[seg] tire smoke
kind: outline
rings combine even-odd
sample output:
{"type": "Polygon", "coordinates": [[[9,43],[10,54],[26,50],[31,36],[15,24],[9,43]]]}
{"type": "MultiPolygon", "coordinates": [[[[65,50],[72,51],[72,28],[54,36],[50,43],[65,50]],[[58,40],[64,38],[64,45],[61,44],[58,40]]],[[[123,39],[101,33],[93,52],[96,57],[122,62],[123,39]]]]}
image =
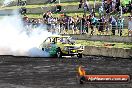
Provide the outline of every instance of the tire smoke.
{"type": "Polygon", "coordinates": [[[49,56],[48,52],[44,52],[40,49],[39,48],[40,44],[48,37],[52,35],[53,34],[49,32],[45,29],[42,29],[41,27],[33,29],[25,29],[24,25],[23,24],[22,20],[20,16],[17,12],[18,11],[14,11],[13,13],[14,14],[10,16],[6,16],[0,19],[0,55],[7,55],[22,56],[39,57],[47,57],[49,56]]]}

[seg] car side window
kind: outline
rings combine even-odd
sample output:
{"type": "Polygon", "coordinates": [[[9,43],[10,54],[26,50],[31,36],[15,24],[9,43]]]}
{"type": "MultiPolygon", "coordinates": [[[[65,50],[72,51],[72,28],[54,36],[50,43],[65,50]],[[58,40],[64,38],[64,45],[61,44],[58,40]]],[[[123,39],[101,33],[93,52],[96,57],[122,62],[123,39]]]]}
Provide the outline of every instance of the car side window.
{"type": "Polygon", "coordinates": [[[50,37],[49,39],[48,37],[45,41],[45,43],[50,43],[51,41],[50,37]]]}
{"type": "Polygon", "coordinates": [[[57,42],[61,42],[61,39],[63,38],[57,38],[57,42]]]}
{"type": "Polygon", "coordinates": [[[65,44],[67,43],[67,39],[66,38],[62,38],[61,41],[64,45],[65,44]]]}

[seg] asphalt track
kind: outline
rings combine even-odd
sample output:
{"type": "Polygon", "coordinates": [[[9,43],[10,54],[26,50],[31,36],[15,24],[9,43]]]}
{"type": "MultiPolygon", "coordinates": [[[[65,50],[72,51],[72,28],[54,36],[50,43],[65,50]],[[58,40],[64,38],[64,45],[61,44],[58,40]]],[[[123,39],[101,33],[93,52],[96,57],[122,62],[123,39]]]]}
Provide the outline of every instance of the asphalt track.
{"type": "Polygon", "coordinates": [[[99,83],[92,83],[94,84],[87,83],[82,85],[77,83],[76,76],[77,71],[77,67],[82,64],[85,68],[87,72],[87,74],[127,74],[132,75],[132,60],[130,59],[115,58],[105,57],[85,56],[85,57],[81,59],[75,58],[65,58],[61,59],[53,58],[40,58],[22,57],[4,56],[0,56],[0,88],[132,88],[132,81],[131,81],[128,83],[116,83],[112,84],[112,83],[107,84],[99,83]]]}

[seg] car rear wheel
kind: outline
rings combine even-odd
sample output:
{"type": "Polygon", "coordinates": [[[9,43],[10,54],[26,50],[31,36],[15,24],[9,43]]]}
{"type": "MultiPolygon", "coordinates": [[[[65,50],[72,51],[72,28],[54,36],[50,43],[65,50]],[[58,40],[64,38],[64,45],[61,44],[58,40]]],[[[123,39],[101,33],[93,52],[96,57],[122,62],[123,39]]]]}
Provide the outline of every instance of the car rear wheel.
{"type": "Polygon", "coordinates": [[[42,48],[42,52],[43,51],[46,49],[42,48]]]}
{"type": "Polygon", "coordinates": [[[60,47],[59,49],[58,47],[57,51],[56,55],[57,53],[57,58],[62,58],[62,53],[60,47]]]}
{"type": "Polygon", "coordinates": [[[82,54],[78,54],[77,56],[78,58],[82,58],[82,54]]]}

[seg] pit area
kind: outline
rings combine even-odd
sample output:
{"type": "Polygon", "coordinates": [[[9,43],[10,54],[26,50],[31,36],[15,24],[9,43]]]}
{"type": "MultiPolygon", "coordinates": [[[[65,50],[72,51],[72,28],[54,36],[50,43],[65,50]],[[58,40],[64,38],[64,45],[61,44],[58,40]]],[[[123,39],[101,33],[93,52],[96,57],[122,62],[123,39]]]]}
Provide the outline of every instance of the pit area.
{"type": "Polygon", "coordinates": [[[109,57],[85,56],[84,57],[80,59],[76,58],[61,58],[59,59],[55,58],[51,58],[27,57],[23,57],[5,56],[0,56],[0,88],[132,88],[132,81],[131,81],[128,83],[116,83],[112,84],[112,83],[107,84],[99,83],[92,83],[94,84],[87,83],[82,85],[82,84],[77,83],[76,77],[77,71],[78,66],[83,65],[85,69],[87,74],[129,74],[132,78],[132,59],[113,58],[109,57]]]}

